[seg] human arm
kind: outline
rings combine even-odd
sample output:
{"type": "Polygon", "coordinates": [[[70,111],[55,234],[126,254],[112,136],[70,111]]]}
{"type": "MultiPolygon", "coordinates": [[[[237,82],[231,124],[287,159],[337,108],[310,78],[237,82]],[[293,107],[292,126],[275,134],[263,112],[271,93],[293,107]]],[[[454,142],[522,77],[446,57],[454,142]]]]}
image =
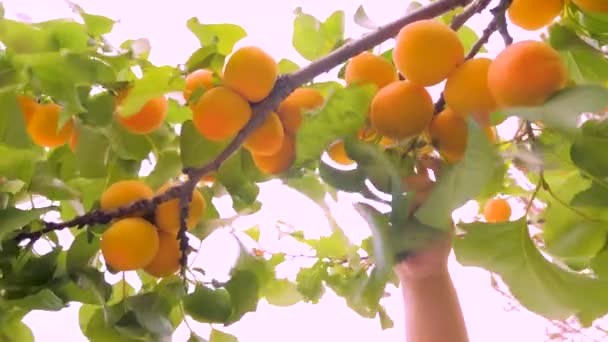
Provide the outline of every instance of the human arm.
{"type": "MultiPolygon", "coordinates": [[[[452,249],[452,232],[432,242],[429,246],[400,262],[395,267],[395,271],[400,281],[404,301],[406,342],[468,342],[469,340],[463,315],[456,291],[448,269],[448,258],[452,249]]],[[[432,165],[432,162],[419,165],[422,172],[414,178],[405,179],[406,185],[416,191],[416,196],[412,204],[414,210],[424,202],[430,193],[433,183],[429,178],[427,168],[437,173],[440,165],[432,165]]]]}

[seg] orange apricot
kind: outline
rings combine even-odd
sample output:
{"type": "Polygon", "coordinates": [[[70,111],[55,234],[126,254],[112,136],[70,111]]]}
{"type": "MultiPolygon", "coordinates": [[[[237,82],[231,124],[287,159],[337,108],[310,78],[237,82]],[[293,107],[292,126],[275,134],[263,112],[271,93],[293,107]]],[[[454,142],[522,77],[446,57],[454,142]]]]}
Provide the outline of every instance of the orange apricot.
{"type": "Polygon", "coordinates": [[[185,80],[186,82],[185,88],[183,92],[183,96],[184,100],[189,101],[192,94],[194,92],[198,89],[201,88],[206,91],[214,86],[213,72],[211,70],[203,69],[197,69],[188,75],[185,80]]]}
{"type": "Polygon", "coordinates": [[[466,122],[462,115],[456,114],[451,108],[446,107],[443,111],[434,117],[428,130],[431,140],[442,157],[449,163],[455,163],[460,161],[464,156],[466,149],[468,137],[468,127],[466,122]]]}
{"type": "Polygon", "coordinates": [[[286,131],[292,134],[295,134],[301,125],[303,120],[303,111],[308,110],[314,110],[320,108],[324,102],[324,98],[318,89],[299,87],[280,103],[277,112],[286,131]]]}
{"type": "Polygon", "coordinates": [[[488,86],[497,103],[501,107],[531,106],[542,105],[550,96],[564,87],[568,79],[567,69],[559,53],[551,47],[543,42],[531,40],[523,40],[515,43],[507,47],[497,55],[491,64],[488,71],[488,86]]]}
{"type": "Polygon", "coordinates": [[[26,126],[28,125],[36,110],[39,105],[39,103],[34,99],[28,96],[23,95],[19,95],[17,98],[19,105],[23,115],[26,126]]]}
{"type": "Polygon", "coordinates": [[[262,155],[271,155],[277,153],[281,147],[284,137],[284,131],[283,126],[279,117],[275,112],[271,112],[266,118],[263,124],[250,133],[243,143],[243,146],[253,154],[262,155]]]}
{"type": "Polygon", "coordinates": [[[507,11],[507,15],[512,23],[519,27],[529,31],[535,31],[547,26],[553,22],[556,17],[558,17],[562,10],[564,5],[563,0],[513,0],[507,11]]]}
{"type": "Polygon", "coordinates": [[[245,99],[229,88],[222,86],[217,86],[206,91],[192,107],[193,113],[193,123],[202,136],[212,141],[221,141],[232,137],[240,130],[244,127],[251,117],[252,113],[251,106],[245,99]]]}
{"type": "Polygon", "coordinates": [[[509,203],[506,199],[502,198],[495,198],[488,201],[484,207],[483,214],[487,222],[493,223],[504,222],[508,221],[512,213],[511,207],[509,203]]]}
{"type": "Polygon", "coordinates": [[[395,68],[391,62],[380,56],[368,52],[364,52],[350,59],[345,69],[345,80],[348,85],[355,84],[374,84],[378,90],[390,83],[398,80],[398,76],[395,68]]]}
{"type": "Polygon", "coordinates": [[[393,59],[398,71],[409,81],[424,87],[436,85],[446,79],[453,70],[465,60],[464,48],[456,32],[444,23],[430,19],[417,21],[407,25],[401,29],[396,38],[396,43],[393,53],[393,59]]]}
{"type": "Polygon", "coordinates": [[[74,123],[72,118],[68,119],[59,130],[58,127],[59,117],[62,107],[59,105],[54,103],[40,104],[31,117],[27,126],[27,131],[35,144],[45,147],[53,148],[66,144],[72,135],[74,128],[74,123]]]}
{"type": "Polygon", "coordinates": [[[426,89],[409,81],[396,81],[384,87],[377,92],[372,101],[371,105],[370,124],[380,135],[397,140],[406,139],[415,136],[423,132],[430,123],[433,117],[434,107],[432,99],[430,95],[426,89]]]}
{"type": "Polygon", "coordinates": [[[157,252],[153,258],[143,269],[147,273],[157,278],[167,277],[177,272],[180,268],[181,253],[179,241],[176,235],[170,234],[160,230],[157,230],[159,244],[157,252]]]}
{"type": "Polygon", "coordinates": [[[250,102],[258,102],[268,96],[272,90],[276,81],[278,74],[278,66],[274,58],[262,49],[254,46],[247,46],[237,49],[229,58],[224,67],[223,82],[226,86],[232,89],[250,102]]]}
{"type": "Polygon", "coordinates": [[[280,150],[274,154],[266,156],[260,155],[252,154],[252,158],[255,164],[260,171],[266,174],[279,174],[288,170],[292,165],[295,160],[295,138],[289,134],[285,134],[280,150]]]}
{"type": "MultiPolygon", "coordinates": [[[[159,96],[149,100],[135,113],[128,116],[124,116],[117,110],[115,114],[116,119],[128,132],[135,134],[148,134],[153,132],[162,126],[168,111],[168,99],[164,96],[159,96]]],[[[116,97],[117,104],[120,104],[128,95],[128,91],[123,91],[116,97]]]]}
{"type": "Polygon", "coordinates": [[[489,89],[488,82],[488,72],[492,59],[480,57],[472,59],[466,61],[455,69],[447,78],[444,90],[444,98],[447,106],[451,107],[456,113],[466,115],[477,115],[494,111],[496,108],[496,103],[489,89]]]}
{"type": "Polygon", "coordinates": [[[351,165],[356,162],[350,158],[347,153],[345,149],[344,141],[340,139],[340,140],[336,141],[329,146],[327,152],[331,160],[335,162],[340,165],[347,166],[351,165]]]}

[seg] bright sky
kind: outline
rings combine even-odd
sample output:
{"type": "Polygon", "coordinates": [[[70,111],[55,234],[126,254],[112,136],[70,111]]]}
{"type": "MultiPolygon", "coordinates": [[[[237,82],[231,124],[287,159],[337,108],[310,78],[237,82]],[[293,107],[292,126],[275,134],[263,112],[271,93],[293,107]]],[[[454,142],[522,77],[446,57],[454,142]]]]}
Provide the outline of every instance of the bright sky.
{"type": "MultiPolygon", "coordinates": [[[[347,18],[346,36],[357,37],[366,32],[351,21],[356,9],[362,3],[371,19],[380,24],[393,20],[405,12],[408,1],[380,0],[369,1],[335,0],[331,1],[295,0],[233,0],[213,1],[175,0],[167,1],[81,0],[76,2],[90,13],[106,15],[119,21],[109,39],[117,44],[129,38],[148,38],[152,45],[151,60],[157,64],[180,64],[199,46],[196,38],[186,29],[185,21],[196,15],[202,23],[235,23],[245,27],[249,36],[237,45],[258,45],[278,59],[288,58],[302,65],[307,64],[295,51],[291,45],[293,10],[300,6],[306,12],[323,19],[339,8],[344,10],[347,18]]],[[[228,328],[216,327],[239,336],[240,342],[277,341],[289,340],[293,342],[346,340],[351,341],[404,341],[402,300],[399,289],[388,288],[392,296],[384,301],[388,312],[395,322],[395,328],[381,332],[378,320],[363,319],[347,307],[343,300],[329,292],[318,305],[301,304],[288,308],[273,307],[262,301],[256,313],[247,314],[242,321],[228,328]]],[[[491,288],[489,274],[479,269],[462,267],[452,257],[450,266],[463,308],[472,341],[544,341],[546,324],[543,319],[526,312],[505,312],[506,300],[491,288]]],[[[264,227],[272,227],[277,219],[287,221],[314,235],[327,233],[329,228],[320,209],[300,194],[275,182],[262,185],[260,197],[265,206],[260,213],[242,223],[243,228],[257,223],[264,227]]],[[[24,320],[33,330],[37,341],[86,341],[78,326],[78,305],[74,304],[59,313],[47,312],[35,312],[28,315],[24,320]]],[[[234,252],[226,252],[226,246],[234,242],[226,235],[218,234],[205,241],[196,262],[210,274],[225,275],[234,259],[234,252]]],[[[24,13],[35,21],[73,15],[63,0],[4,0],[7,15],[14,18],[17,13],[24,13]]],[[[352,197],[342,196],[338,203],[331,203],[340,224],[354,240],[358,241],[369,234],[368,229],[350,207],[352,197]]],[[[480,33],[491,18],[487,11],[471,20],[469,24],[480,33]]],[[[493,57],[503,46],[499,35],[495,35],[487,47],[493,57]]],[[[539,37],[540,32],[529,33],[513,28],[511,31],[516,40],[539,37]]],[[[174,335],[174,341],[186,341],[190,331],[182,324],[174,335]]],[[[206,337],[210,326],[190,321],[191,325],[200,336],[206,337]]],[[[463,217],[471,217],[477,210],[476,204],[471,204],[462,209],[463,217]]],[[[507,121],[500,129],[500,134],[507,136],[514,131],[507,121]]],[[[216,203],[221,211],[229,211],[229,202],[222,200],[216,203]]],[[[297,270],[295,266],[284,269],[286,276],[296,274],[297,270]]],[[[519,205],[514,211],[513,218],[519,217],[523,212],[519,205]]],[[[334,73],[323,78],[332,79],[334,73]]]]}

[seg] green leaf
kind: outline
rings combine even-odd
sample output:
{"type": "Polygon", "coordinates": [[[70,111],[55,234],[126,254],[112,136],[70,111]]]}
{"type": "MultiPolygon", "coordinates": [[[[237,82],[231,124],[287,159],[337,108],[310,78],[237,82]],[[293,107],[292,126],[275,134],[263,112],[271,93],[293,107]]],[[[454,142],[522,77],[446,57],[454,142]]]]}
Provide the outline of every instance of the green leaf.
{"type": "Polygon", "coordinates": [[[182,168],[180,155],[177,151],[171,150],[165,150],[158,155],[156,164],[151,173],[147,176],[145,180],[147,184],[154,189],[158,188],[162,185],[167,182],[167,180],[179,174],[182,168]]]}
{"type": "Polygon", "coordinates": [[[107,171],[110,142],[108,138],[96,128],[83,125],[80,125],[79,130],[79,136],[75,151],[77,165],[80,172],[81,176],[90,178],[105,177],[107,171]]]}
{"type": "Polygon", "coordinates": [[[378,28],[378,25],[371,20],[368,16],[362,4],[357,9],[354,15],[354,22],[358,25],[362,27],[370,30],[374,30],[378,28]]]}
{"type": "Polygon", "coordinates": [[[534,121],[540,121],[549,127],[560,129],[566,132],[573,132],[577,126],[577,120],[580,114],[588,112],[597,112],[602,110],[608,106],[608,89],[602,86],[596,85],[579,85],[566,88],[558,92],[546,101],[543,105],[532,107],[514,107],[505,109],[503,112],[509,116],[515,116],[534,121]]]}
{"type": "Polygon", "coordinates": [[[6,91],[0,91],[0,103],[3,109],[3,115],[0,116],[0,141],[8,146],[25,149],[34,146],[29,134],[26,132],[24,116],[13,92],[8,90],[6,91]]]}
{"type": "Polygon", "coordinates": [[[322,262],[318,262],[310,268],[301,268],[296,277],[297,290],[302,294],[304,301],[314,304],[318,303],[326,291],[323,282],[324,277],[327,273],[325,266],[322,262]]]}
{"type": "Polygon", "coordinates": [[[323,153],[331,143],[340,138],[356,135],[358,131],[365,123],[367,110],[373,96],[373,87],[369,86],[359,87],[352,87],[344,88],[337,88],[333,93],[329,95],[323,108],[311,117],[306,117],[301,126],[296,136],[296,157],[295,166],[298,167],[303,165],[312,161],[318,160],[323,153]]]}
{"type": "Polygon", "coordinates": [[[209,69],[215,72],[221,72],[225,63],[226,55],[219,53],[217,44],[203,46],[192,53],[188,59],[185,64],[187,69],[188,73],[190,73],[198,69],[209,69]]]}
{"type": "Polygon", "coordinates": [[[115,152],[117,156],[124,159],[143,160],[148,157],[149,153],[152,152],[153,147],[151,143],[150,135],[142,135],[130,133],[122,125],[115,121],[114,120],[108,132],[108,136],[113,152],[115,152]]]}
{"type": "Polygon", "coordinates": [[[86,26],[85,26],[70,19],[53,19],[36,23],[33,26],[40,28],[49,34],[53,39],[58,50],[67,50],[75,52],[85,52],[91,50],[91,46],[89,44],[89,37],[86,31],[86,26]]]}
{"type": "Polygon", "coordinates": [[[286,74],[294,72],[300,69],[300,66],[294,62],[288,59],[283,58],[277,63],[278,67],[279,74],[286,74]]]}
{"type": "Polygon", "coordinates": [[[50,33],[34,26],[21,22],[4,18],[0,19],[0,40],[7,49],[8,50],[18,54],[29,54],[46,52],[56,50],[56,43],[54,42],[50,33]]]}
{"type": "Polygon", "coordinates": [[[361,169],[341,170],[334,168],[321,160],[318,167],[319,171],[319,175],[322,180],[337,190],[348,192],[361,192],[368,187],[365,183],[366,179],[364,172],[361,169]]]}
{"type": "Polygon", "coordinates": [[[43,156],[42,150],[38,149],[31,150],[17,149],[4,145],[0,145],[0,154],[3,158],[0,158],[0,174],[7,178],[21,180],[27,183],[32,179],[36,164],[43,156]]]}
{"type": "Polygon", "coordinates": [[[21,321],[15,320],[8,324],[4,323],[0,329],[0,340],[5,341],[33,342],[36,342],[31,328],[21,321]]]}
{"type": "Polygon", "coordinates": [[[210,332],[209,342],[238,342],[238,338],[235,336],[230,334],[216,329],[212,329],[211,334],[210,332]]]}
{"type": "Polygon", "coordinates": [[[66,304],[52,291],[48,289],[44,288],[38,292],[20,299],[10,300],[5,301],[4,304],[20,308],[26,311],[38,310],[51,311],[59,311],[65,308],[66,304]]]}
{"type": "Polygon", "coordinates": [[[143,70],[143,76],[133,82],[132,88],[130,88],[128,96],[117,106],[117,112],[124,117],[128,117],[139,111],[147,101],[174,91],[182,91],[185,87],[185,81],[181,74],[180,70],[176,68],[167,66],[150,67],[143,70]]]}
{"type": "Polygon", "coordinates": [[[286,185],[302,193],[315,202],[319,204],[324,205],[325,197],[330,190],[328,186],[322,182],[320,178],[316,174],[312,173],[306,173],[300,177],[288,178],[286,181],[286,185]]]}
{"type": "Polygon", "coordinates": [[[232,312],[226,324],[227,325],[239,321],[247,312],[255,312],[257,309],[259,298],[260,287],[258,283],[258,279],[254,273],[247,271],[238,270],[232,274],[230,280],[226,283],[225,288],[230,295],[232,306],[232,312]]]}
{"type": "MultiPolygon", "coordinates": [[[[469,51],[475,44],[478,41],[479,37],[475,30],[468,26],[462,26],[457,32],[457,34],[464,47],[465,51],[469,51]]],[[[482,53],[488,52],[483,46],[478,52],[482,53]]]]}
{"type": "Polygon", "coordinates": [[[262,292],[264,297],[269,304],[280,307],[286,307],[291,306],[296,304],[302,300],[302,296],[298,290],[296,284],[286,279],[277,279],[268,283],[262,292]]]}
{"type": "Polygon", "coordinates": [[[473,121],[468,120],[468,140],[464,158],[458,163],[444,167],[429,197],[416,212],[415,216],[421,223],[447,231],[451,225],[451,215],[453,211],[478,195],[491,180],[496,169],[501,167],[503,163],[497,152],[496,147],[490,143],[487,137],[473,121]]]}
{"type": "Polygon", "coordinates": [[[214,142],[207,139],[200,134],[191,120],[183,122],[180,135],[180,150],[181,160],[184,167],[198,167],[202,166],[216,158],[219,153],[223,150],[228,143],[226,142],[214,142]]]}
{"type": "Polygon", "coordinates": [[[203,285],[197,285],[194,291],[186,296],[183,301],[184,309],[185,313],[187,314],[197,321],[204,323],[222,323],[227,322],[232,312],[232,305],[230,295],[225,289],[212,289],[203,285]]]}
{"type": "Polygon", "coordinates": [[[570,203],[571,206],[576,207],[587,207],[600,208],[608,206],[608,189],[605,185],[595,182],[593,182],[588,189],[581,191],[574,196],[570,203]]]}
{"type": "Polygon", "coordinates": [[[182,124],[192,117],[192,111],[186,106],[181,105],[179,102],[174,99],[170,98],[168,101],[168,110],[166,118],[166,122],[173,124],[182,124]]]}
{"type": "Polygon", "coordinates": [[[125,301],[127,305],[134,313],[139,323],[149,331],[157,336],[164,337],[170,337],[174,329],[168,317],[171,309],[166,300],[157,293],[151,292],[128,297],[125,301]]]}
{"type": "Polygon", "coordinates": [[[378,311],[378,315],[381,325],[381,329],[384,330],[390,329],[394,328],[394,322],[383,307],[380,307],[382,308],[378,311]]]}
{"type": "Polygon", "coordinates": [[[318,258],[323,259],[323,258],[336,259],[344,258],[349,252],[352,246],[351,242],[341,229],[335,229],[331,235],[322,237],[318,240],[313,240],[308,242],[315,250],[318,258]]]}
{"type": "Polygon", "coordinates": [[[593,271],[601,280],[606,281],[608,280],[608,250],[604,250],[596,255],[590,262],[590,267],[593,271]]]}
{"type": "Polygon", "coordinates": [[[89,234],[86,232],[81,232],[76,236],[67,252],[66,263],[67,270],[70,274],[81,270],[87,267],[92,266],[92,262],[95,261],[99,252],[100,244],[100,239],[92,237],[89,240],[89,234]]]}
{"type": "MultiPolygon", "coordinates": [[[[219,168],[217,174],[217,179],[226,189],[230,194],[234,201],[239,201],[247,205],[251,205],[256,202],[259,191],[259,186],[246,177],[243,167],[242,156],[243,150],[240,150],[227,159],[219,168]]],[[[233,208],[235,205],[233,202],[233,208]]]]}
{"type": "Polygon", "coordinates": [[[79,5],[75,3],[67,1],[69,5],[74,12],[81,16],[87,28],[89,34],[96,36],[101,36],[110,33],[112,30],[116,21],[109,18],[103,16],[90,14],[85,12],[83,8],[79,5]]]}
{"type": "Polygon", "coordinates": [[[90,97],[85,101],[84,106],[87,110],[86,114],[82,116],[83,121],[93,126],[107,126],[112,123],[115,103],[115,98],[110,92],[103,92],[98,94],[97,94],[90,97]]]}
{"type": "Polygon", "coordinates": [[[570,158],[578,167],[597,177],[604,178],[608,175],[608,158],[604,152],[602,147],[608,142],[608,122],[591,120],[583,123],[581,130],[582,134],[576,137],[570,151],[570,158]]]}
{"type": "Polygon", "coordinates": [[[314,61],[326,55],[335,49],[344,39],[345,16],[343,11],[335,11],[327,18],[325,22],[320,21],[312,15],[304,13],[301,8],[297,8],[294,12],[296,16],[293,25],[293,32],[292,43],[297,52],[303,57],[309,61],[314,61]]]}
{"type": "Polygon", "coordinates": [[[565,319],[575,314],[580,314],[593,319],[603,317],[608,311],[608,294],[605,290],[607,282],[591,278],[585,275],[570,272],[546,260],[531,240],[528,229],[526,216],[516,221],[492,224],[479,222],[458,225],[466,232],[463,238],[456,239],[454,246],[457,259],[462,265],[480,267],[500,275],[512,294],[526,309],[550,319],[565,319]]]}
{"type": "Polygon", "coordinates": [[[235,44],[248,35],[245,29],[238,25],[234,24],[201,24],[197,17],[192,17],[187,22],[187,27],[198,39],[201,46],[204,47],[210,45],[217,45],[218,52],[224,55],[227,55],[231,53],[235,44]]]}
{"type": "Polygon", "coordinates": [[[14,231],[20,229],[34,221],[39,219],[40,216],[54,209],[54,207],[37,208],[26,210],[22,210],[14,207],[10,207],[0,211],[0,240],[2,240],[5,236],[14,231]]]}
{"type": "Polygon", "coordinates": [[[190,336],[187,342],[210,342],[206,339],[202,338],[203,337],[196,335],[193,331],[192,333],[191,331],[190,336]]]}

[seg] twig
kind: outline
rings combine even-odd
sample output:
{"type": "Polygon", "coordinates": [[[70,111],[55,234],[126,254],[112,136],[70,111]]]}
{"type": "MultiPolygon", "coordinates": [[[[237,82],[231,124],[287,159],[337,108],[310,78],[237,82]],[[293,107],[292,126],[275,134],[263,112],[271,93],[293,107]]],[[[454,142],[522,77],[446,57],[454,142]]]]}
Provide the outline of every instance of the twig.
{"type": "Polygon", "coordinates": [[[457,31],[471,18],[476,14],[478,14],[488,7],[492,0],[476,0],[467,6],[463,12],[453,17],[450,27],[455,31],[457,31]]]}
{"type": "Polygon", "coordinates": [[[510,35],[506,18],[506,12],[511,4],[513,0],[501,0],[499,4],[494,8],[491,11],[496,21],[496,26],[498,31],[501,35],[503,39],[506,46],[513,44],[513,39],[510,35]]]}
{"type": "Polygon", "coordinates": [[[186,196],[193,191],[201,177],[213,171],[217,171],[224,161],[239,149],[247,136],[264,122],[269,113],[277,108],[281,101],[285,98],[299,86],[332,69],[349,59],[382,43],[396,36],[402,27],[413,22],[434,18],[460,6],[467,6],[473,0],[440,0],[422,7],[406,15],[367,34],[359,39],[351,41],[320,59],[293,73],[279,76],[270,95],[260,102],[252,104],[252,117],[248,122],[236,135],[226,148],[222,151],[210,162],[200,167],[192,168],[186,168],[182,171],[188,176],[188,180],[181,184],[174,186],[161,195],[149,200],[141,200],[109,212],[95,210],[65,222],[59,223],[46,222],[43,229],[35,232],[26,232],[20,233],[14,238],[19,242],[28,239],[33,242],[46,233],[70,227],[82,228],[89,225],[101,223],[108,223],[114,219],[127,216],[138,211],[151,212],[160,203],[179,197],[186,196]]]}

